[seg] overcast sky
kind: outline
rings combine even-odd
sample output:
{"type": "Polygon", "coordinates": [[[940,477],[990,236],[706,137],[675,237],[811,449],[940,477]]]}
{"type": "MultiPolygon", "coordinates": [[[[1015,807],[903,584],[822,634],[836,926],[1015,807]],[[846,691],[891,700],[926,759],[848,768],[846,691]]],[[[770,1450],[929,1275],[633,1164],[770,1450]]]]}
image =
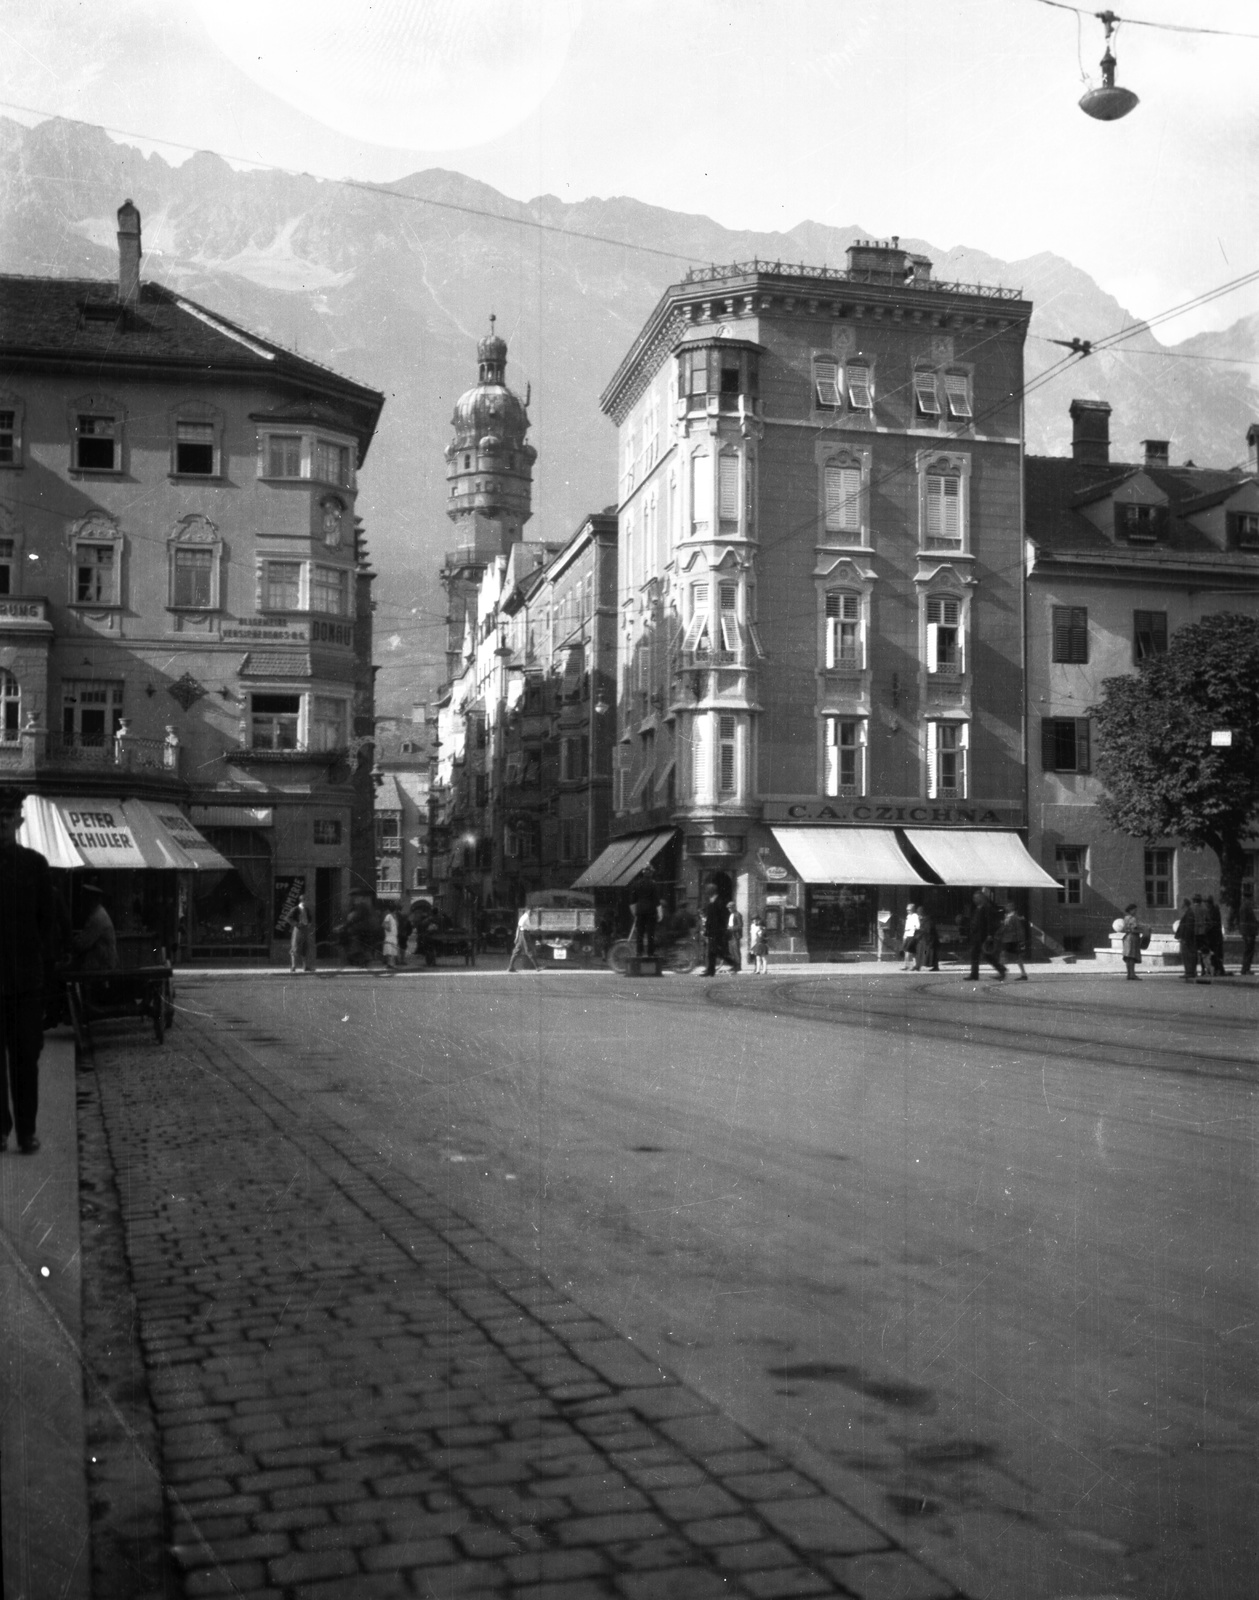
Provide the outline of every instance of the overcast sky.
{"type": "MultiPolygon", "coordinates": [[[[549,192],[567,201],[616,195],[710,216],[731,228],[786,229],[806,219],[982,249],[1009,261],[1051,250],[1085,269],[1131,310],[1148,317],[1259,266],[1259,41],[1171,33],[1125,23],[1117,36],[1118,82],[1140,94],[1142,104],[1121,123],[1096,123],[1077,109],[1084,71],[1096,83],[1104,36],[1097,20],[1030,0],[370,0],[0,0],[0,111],[32,123],[15,105],[133,130],[173,162],[183,157],[162,140],[326,175],[388,180],[431,165],[457,169],[521,200],[549,192]]],[[[1259,34],[1259,6],[1252,0],[1132,0],[1134,18],[1259,34]]],[[[1259,311],[1254,285],[1159,330],[1167,342],[1259,311]]]]}

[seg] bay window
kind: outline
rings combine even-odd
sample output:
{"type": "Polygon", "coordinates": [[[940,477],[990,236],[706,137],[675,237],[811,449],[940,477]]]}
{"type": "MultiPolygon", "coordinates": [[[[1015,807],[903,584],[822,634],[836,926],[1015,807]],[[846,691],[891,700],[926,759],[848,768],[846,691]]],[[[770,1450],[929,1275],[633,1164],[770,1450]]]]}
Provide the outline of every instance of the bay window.
{"type": "Polygon", "coordinates": [[[348,597],[349,572],[345,570],[315,564],[312,570],[310,601],[310,610],[341,616],[349,615],[348,597]]]}

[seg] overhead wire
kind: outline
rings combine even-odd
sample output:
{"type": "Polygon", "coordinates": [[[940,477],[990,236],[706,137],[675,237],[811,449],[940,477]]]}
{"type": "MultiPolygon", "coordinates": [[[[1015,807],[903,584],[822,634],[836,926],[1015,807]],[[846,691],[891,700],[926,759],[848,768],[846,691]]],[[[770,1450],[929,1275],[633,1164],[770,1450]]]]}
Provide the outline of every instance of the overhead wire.
{"type": "Polygon", "coordinates": [[[1259,40],[1259,34],[1193,25],[1173,23],[1136,18],[1109,11],[1099,11],[1066,3],[1066,0],[1035,0],[1036,3],[1075,14],[1079,18],[1087,17],[1102,20],[1109,16],[1114,22],[1128,26],[1180,33],[1253,40],[1259,40]]]}

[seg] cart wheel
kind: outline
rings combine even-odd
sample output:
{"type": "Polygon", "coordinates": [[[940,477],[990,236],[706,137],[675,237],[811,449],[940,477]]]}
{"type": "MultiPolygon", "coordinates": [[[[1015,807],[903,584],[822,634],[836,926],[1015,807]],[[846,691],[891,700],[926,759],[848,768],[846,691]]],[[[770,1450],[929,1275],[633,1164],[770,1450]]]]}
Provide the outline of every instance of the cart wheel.
{"type": "Polygon", "coordinates": [[[696,964],[695,951],[688,945],[682,945],[674,951],[667,961],[667,966],[672,973],[680,975],[688,975],[693,971],[696,964]]]}
{"type": "Polygon", "coordinates": [[[84,1010],[83,1000],[76,984],[67,984],[66,995],[69,1012],[77,1049],[85,1052],[90,1047],[91,1037],[84,1010]]]}
{"type": "Polygon", "coordinates": [[[629,940],[618,940],[611,945],[607,958],[608,964],[617,974],[624,976],[629,974],[631,961],[634,956],[634,948],[629,940]]]}

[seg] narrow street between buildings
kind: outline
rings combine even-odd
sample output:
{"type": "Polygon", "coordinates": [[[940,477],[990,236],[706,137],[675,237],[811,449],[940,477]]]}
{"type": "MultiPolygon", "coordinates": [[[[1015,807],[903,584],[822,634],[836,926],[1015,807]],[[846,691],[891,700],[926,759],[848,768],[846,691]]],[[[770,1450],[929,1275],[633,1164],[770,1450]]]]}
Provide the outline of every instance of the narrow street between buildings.
{"type": "Polygon", "coordinates": [[[1256,1550],[1255,990],[1242,984],[1187,990],[1170,978],[1141,988],[1038,971],[1026,988],[920,976],[817,977],[804,973],[757,982],[463,974],[182,980],[177,1025],[162,1043],[104,1030],[79,1079],[86,1361],[112,1396],[88,1409],[95,1594],[676,1596],[1049,1597],[1247,1595],[1256,1550]]]}

